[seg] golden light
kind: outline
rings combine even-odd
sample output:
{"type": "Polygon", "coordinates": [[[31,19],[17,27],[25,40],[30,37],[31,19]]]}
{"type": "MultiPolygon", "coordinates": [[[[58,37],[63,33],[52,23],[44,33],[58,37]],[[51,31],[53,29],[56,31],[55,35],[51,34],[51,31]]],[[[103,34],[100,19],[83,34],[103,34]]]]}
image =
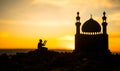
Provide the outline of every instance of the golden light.
{"type": "MultiPolygon", "coordinates": [[[[20,1],[16,0],[13,2],[6,2],[6,0],[2,0],[3,4],[1,4],[0,9],[1,9],[0,16],[0,49],[3,48],[19,48],[23,49],[30,48],[36,49],[37,48],[38,40],[40,39],[44,39],[48,40],[46,47],[48,47],[48,49],[74,49],[74,44],[75,26],[75,22],[76,12],[79,11],[80,11],[81,23],[82,25],[89,17],[89,13],[93,14],[93,18],[98,20],[98,22],[102,22],[102,17],[101,15],[103,11],[106,11],[107,15],[108,29],[108,34],[109,36],[109,32],[115,32],[119,33],[120,31],[120,23],[119,25],[120,19],[120,12],[118,8],[119,4],[116,0],[115,1],[113,0],[90,0],[88,4],[88,1],[86,0],[24,0],[20,1]]],[[[119,49],[120,45],[119,46],[120,37],[114,38],[110,36],[109,43],[109,47],[110,49],[116,51],[114,50],[120,51],[119,49]]],[[[115,34],[113,33],[112,33],[113,35],[115,34]]]]}
{"type": "Polygon", "coordinates": [[[58,39],[60,43],[59,42],[59,46],[64,47],[64,49],[69,50],[74,50],[74,36],[68,35],[64,35],[66,36],[61,37],[58,39]]]}
{"type": "Polygon", "coordinates": [[[9,37],[9,34],[5,33],[0,33],[0,37],[2,38],[6,38],[9,37]]]}

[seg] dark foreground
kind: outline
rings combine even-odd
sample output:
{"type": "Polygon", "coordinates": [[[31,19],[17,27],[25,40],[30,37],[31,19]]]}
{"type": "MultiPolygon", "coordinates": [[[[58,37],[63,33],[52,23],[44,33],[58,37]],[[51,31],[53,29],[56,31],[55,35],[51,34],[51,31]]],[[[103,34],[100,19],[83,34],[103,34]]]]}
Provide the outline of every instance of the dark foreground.
{"type": "Polygon", "coordinates": [[[0,71],[120,71],[120,55],[117,54],[108,56],[109,57],[97,57],[83,56],[79,55],[81,54],[69,53],[59,53],[59,52],[43,50],[44,51],[38,50],[33,50],[35,51],[31,51],[27,53],[16,53],[16,55],[12,55],[2,54],[0,57],[0,71]]]}

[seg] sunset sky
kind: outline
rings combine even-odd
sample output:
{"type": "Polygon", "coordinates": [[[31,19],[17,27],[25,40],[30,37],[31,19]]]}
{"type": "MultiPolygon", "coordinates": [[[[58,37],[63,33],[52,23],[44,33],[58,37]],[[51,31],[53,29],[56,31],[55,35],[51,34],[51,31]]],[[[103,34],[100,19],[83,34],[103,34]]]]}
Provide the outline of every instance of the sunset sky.
{"type": "Polygon", "coordinates": [[[106,11],[107,21],[108,24],[107,29],[109,36],[109,49],[114,52],[115,51],[120,52],[120,0],[0,0],[0,49],[28,49],[28,48],[32,49],[36,49],[39,39],[47,40],[46,48],[47,47],[50,49],[74,49],[74,45],[75,25],[76,19],[75,21],[76,16],[76,12],[78,11],[80,12],[81,22],[82,24],[90,18],[90,14],[92,14],[93,19],[97,21],[101,24],[102,22],[103,11],[106,11]]]}

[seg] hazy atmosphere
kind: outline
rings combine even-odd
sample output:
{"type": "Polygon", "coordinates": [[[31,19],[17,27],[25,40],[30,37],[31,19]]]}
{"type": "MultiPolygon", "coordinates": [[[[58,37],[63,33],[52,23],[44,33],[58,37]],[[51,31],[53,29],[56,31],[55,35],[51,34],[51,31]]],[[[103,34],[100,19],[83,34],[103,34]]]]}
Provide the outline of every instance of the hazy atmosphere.
{"type": "Polygon", "coordinates": [[[81,23],[82,24],[90,18],[90,14],[92,14],[93,19],[99,22],[100,26],[102,22],[103,11],[106,11],[107,21],[108,24],[107,29],[109,37],[109,47],[111,51],[113,51],[120,52],[120,0],[0,0],[0,49],[36,49],[39,39],[47,40],[48,41],[46,45],[47,48],[48,46],[48,49],[70,49],[68,50],[74,49],[74,41],[76,16],[76,12],[80,11],[81,23]]]}

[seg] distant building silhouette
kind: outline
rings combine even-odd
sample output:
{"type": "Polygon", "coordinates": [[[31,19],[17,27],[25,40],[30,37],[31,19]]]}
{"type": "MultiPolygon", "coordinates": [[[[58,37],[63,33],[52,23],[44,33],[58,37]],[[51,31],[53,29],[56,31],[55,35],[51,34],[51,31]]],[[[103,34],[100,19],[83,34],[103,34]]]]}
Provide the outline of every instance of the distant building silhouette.
{"type": "Polygon", "coordinates": [[[79,12],[77,12],[76,23],[75,22],[76,27],[75,42],[75,48],[74,52],[77,53],[81,54],[82,55],[93,55],[91,56],[95,55],[99,56],[104,55],[109,55],[110,53],[109,49],[108,48],[108,39],[107,28],[106,15],[105,17],[106,13],[104,12],[103,11],[103,15],[102,19],[103,21],[102,24],[102,30],[101,32],[101,27],[99,23],[92,18],[92,14],[91,17],[91,18],[84,23],[80,29],[81,24],[80,21],[79,12]]]}

